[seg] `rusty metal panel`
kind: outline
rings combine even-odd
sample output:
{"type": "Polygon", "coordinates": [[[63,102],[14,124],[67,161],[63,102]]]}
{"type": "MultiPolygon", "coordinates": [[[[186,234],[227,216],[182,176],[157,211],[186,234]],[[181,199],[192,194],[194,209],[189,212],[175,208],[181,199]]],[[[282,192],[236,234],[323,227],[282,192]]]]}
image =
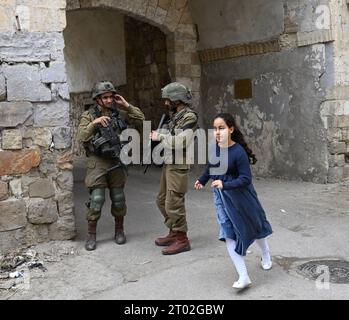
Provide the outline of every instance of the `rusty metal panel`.
{"type": "Polygon", "coordinates": [[[250,79],[238,79],[240,80],[235,80],[234,84],[235,92],[235,99],[251,99],[252,97],[252,80],[250,79]]]}

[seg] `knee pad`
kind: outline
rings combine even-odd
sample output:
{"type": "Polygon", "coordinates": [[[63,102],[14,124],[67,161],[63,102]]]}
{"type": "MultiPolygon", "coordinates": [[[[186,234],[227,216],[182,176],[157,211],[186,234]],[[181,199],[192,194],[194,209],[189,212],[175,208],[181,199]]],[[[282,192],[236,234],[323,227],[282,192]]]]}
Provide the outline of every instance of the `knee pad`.
{"type": "Polygon", "coordinates": [[[113,208],[122,209],[125,207],[125,198],[124,189],[122,188],[112,188],[110,191],[110,196],[112,203],[113,208]]]}
{"type": "Polygon", "coordinates": [[[105,201],[105,189],[101,188],[97,188],[97,189],[92,190],[90,197],[90,209],[94,212],[100,212],[102,209],[103,205],[105,201]]]}

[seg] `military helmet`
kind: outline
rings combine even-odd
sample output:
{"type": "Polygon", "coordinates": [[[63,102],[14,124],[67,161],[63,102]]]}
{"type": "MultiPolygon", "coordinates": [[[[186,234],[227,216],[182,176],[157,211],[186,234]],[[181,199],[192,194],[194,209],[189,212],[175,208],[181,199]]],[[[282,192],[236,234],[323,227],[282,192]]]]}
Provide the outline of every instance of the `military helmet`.
{"type": "Polygon", "coordinates": [[[164,99],[168,99],[173,102],[177,101],[181,101],[186,104],[187,104],[191,103],[192,95],[190,91],[187,87],[182,84],[177,82],[174,82],[169,84],[162,89],[162,98],[164,99]]]}
{"type": "Polygon", "coordinates": [[[114,86],[111,82],[107,81],[103,81],[96,83],[92,91],[92,97],[94,100],[100,95],[109,92],[117,93],[117,92],[114,86]]]}

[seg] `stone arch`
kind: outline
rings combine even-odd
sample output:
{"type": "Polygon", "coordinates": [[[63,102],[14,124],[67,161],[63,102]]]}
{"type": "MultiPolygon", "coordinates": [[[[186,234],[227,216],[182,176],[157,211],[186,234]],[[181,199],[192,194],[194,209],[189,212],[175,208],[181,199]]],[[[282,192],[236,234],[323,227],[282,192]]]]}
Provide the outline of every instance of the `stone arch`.
{"type": "Polygon", "coordinates": [[[104,8],[118,10],[127,15],[143,21],[160,28],[167,36],[168,64],[172,81],[179,81],[187,85],[192,90],[193,96],[193,106],[197,108],[199,106],[201,66],[197,49],[197,37],[196,28],[190,15],[188,0],[136,0],[132,1],[120,0],[67,0],[66,11],[85,9],[104,8]]]}

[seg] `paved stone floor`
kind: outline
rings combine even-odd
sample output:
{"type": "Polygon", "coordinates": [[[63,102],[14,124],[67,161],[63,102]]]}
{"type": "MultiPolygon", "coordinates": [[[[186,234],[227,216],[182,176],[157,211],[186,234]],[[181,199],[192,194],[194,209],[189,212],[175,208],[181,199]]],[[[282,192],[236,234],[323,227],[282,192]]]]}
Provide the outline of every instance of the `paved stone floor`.
{"type": "MultiPolygon", "coordinates": [[[[270,179],[255,179],[254,184],[274,230],[269,240],[274,262],[273,270],[263,271],[260,266],[260,255],[256,245],[251,246],[246,260],[253,286],[241,293],[235,293],[231,287],[237,276],[223,243],[217,240],[218,230],[210,188],[198,192],[191,187],[186,199],[192,251],[173,256],[163,256],[153,242],[155,237],[167,233],[154,201],[159,186],[160,170],[156,168],[150,168],[147,175],[143,175],[142,169],[131,169],[126,190],[128,206],[128,214],[126,221],[127,245],[117,246],[113,241],[113,221],[109,213],[110,201],[105,204],[102,218],[98,226],[98,249],[93,252],[85,252],[84,247],[84,239],[86,232],[86,224],[84,214],[84,204],[88,196],[83,184],[84,169],[78,167],[75,172],[75,210],[77,225],[77,238],[73,241],[53,242],[32,247],[38,253],[49,253],[58,257],[55,262],[45,262],[46,272],[36,269],[31,270],[27,286],[16,289],[0,290],[0,299],[133,299],[137,300],[168,299],[178,299],[199,300],[203,299],[224,300],[253,299],[349,299],[349,284],[324,283],[306,279],[295,271],[295,265],[309,260],[326,259],[337,259],[349,261],[349,195],[348,184],[322,185],[301,182],[270,179]]],[[[196,175],[192,172],[191,183],[195,181],[196,175]]]]}

